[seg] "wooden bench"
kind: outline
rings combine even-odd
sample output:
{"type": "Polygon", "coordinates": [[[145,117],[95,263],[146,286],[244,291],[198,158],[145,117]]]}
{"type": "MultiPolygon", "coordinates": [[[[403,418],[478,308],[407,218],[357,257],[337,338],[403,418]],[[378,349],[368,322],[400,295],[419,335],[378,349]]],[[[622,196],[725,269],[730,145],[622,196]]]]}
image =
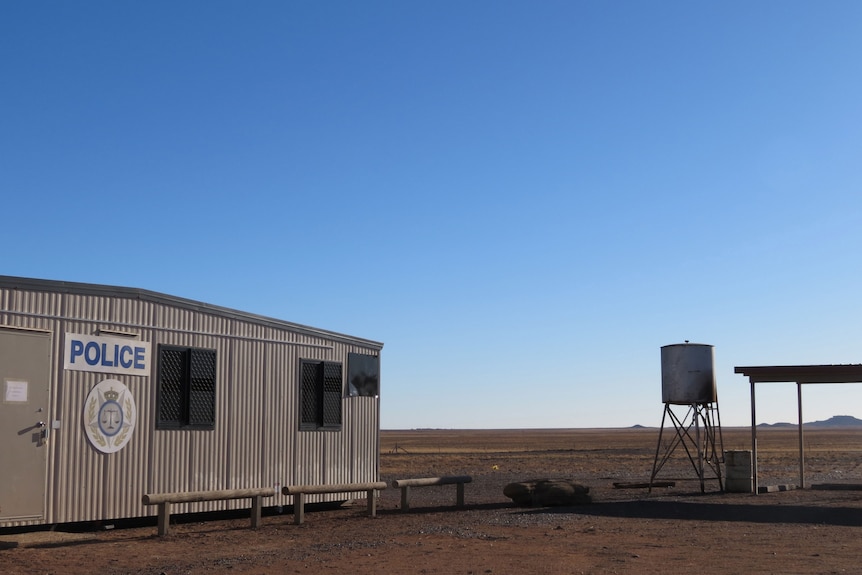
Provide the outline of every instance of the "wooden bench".
{"type": "Polygon", "coordinates": [[[420,478],[408,479],[397,479],[392,481],[392,487],[401,489],[401,510],[405,511],[409,510],[410,487],[419,487],[445,485],[455,484],[457,486],[456,503],[458,507],[464,507],[464,484],[472,482],[472,476],[445,476],[443,477],[420,478]]]}
{"type": "Polygon", "coordinates": [[[291,485],[282,487],[282,494],[294,496],[294,523],[298,525],[304,523],[304,514],[305,496],[309,494],[319,494],[348,493],[362,491],[367,491],[367,503],[369,516],[375,517],[377,502],[376,492],[387,487],[386,482],[368,482],[364,483],[335,484],[323,485],[291,485]]]}
{"type": "Polygon", "coordinates": [[[182,503],[250,498],[252,502],[251,513],[251,528],[258,528],[261,521],[262,497],[272,497],[278,492],[271,488],[203,491],[147,494],[142,496],[143,505],[158,505],[158,536],[164,536],[169,532],[170,507],[172,503],[182,503]]]}

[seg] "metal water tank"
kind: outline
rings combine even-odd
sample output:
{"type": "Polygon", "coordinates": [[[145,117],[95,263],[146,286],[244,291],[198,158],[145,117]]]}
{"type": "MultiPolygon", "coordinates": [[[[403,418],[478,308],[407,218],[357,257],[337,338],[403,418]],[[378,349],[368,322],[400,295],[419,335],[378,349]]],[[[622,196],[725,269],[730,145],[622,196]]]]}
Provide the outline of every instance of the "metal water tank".
{"type": "Polygon", "coordinates": [[[716,385],[714,371],[714,349],[713,345],[687,343],[669,345],[661,347],[662,395],[662,403],[681,404],[693,404],[712,403],[717,401],[716,385]]]}

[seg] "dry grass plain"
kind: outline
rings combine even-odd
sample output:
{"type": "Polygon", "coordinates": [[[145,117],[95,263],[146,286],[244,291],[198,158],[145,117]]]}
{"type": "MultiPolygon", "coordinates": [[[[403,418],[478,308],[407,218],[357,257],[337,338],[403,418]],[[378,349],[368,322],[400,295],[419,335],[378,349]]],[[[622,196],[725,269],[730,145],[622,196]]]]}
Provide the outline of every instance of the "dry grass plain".
{"type": "MultiPolygon", "coordinates": [[[[711,480],[703,494],[686,455],[677,452],[660,475],[688,478],[667,489],[616,489],[614,483],[648,481],[656,449],[658,429],[573,429],[569,430],[422,430],[381,432],[381,479],[466,474],[474,478],[466,489],[466,508],[456,510],[454,486],[413,489],[409,513],[400,512],[399,491],[389,488],[381,494],[378,518],[365,517],[364,503],[308,513],[304,525],[295,526],[289,513],[265,516],[262,529],[249,530],[247,518],[184,518],[165,539],[156,536],[154,524],[80,533],[0,533],[0,572],[11,575],[160,574],[290,573],[419,574],[665,574],[673,572],[811,574],[862,573],[862,492],[848,487],[862,483],[862,429],[806,431],[806,480],[811,484],[843,484],[847,489],[807,489],[758,495],[721,493],[711,480]],[[501,492],[508,482],[543,477],[570,478],[591,487],[593,503],[576,507],[516,508],[501,492]]],[[[797,436],[794,429],[767,429],[758,431],[760,484],[798,483],[797,436]]],[[[722,435],[725,450],[751,449],[748,428],[724,428],[722,435]]]]}

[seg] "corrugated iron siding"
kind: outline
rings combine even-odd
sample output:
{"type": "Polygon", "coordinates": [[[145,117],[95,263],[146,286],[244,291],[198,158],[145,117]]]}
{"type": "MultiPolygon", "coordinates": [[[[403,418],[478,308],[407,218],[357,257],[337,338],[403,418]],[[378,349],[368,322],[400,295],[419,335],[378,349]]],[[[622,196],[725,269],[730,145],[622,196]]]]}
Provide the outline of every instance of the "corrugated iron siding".
{"type": "MultiPolygon", "coordinates": [[[[290,498],[280,495],[281,485],[375,481],[378,477],[379,399],[366,397],[343,397],[343,422],[341,431],[299,431],[297,375],[301,358],[341,362],[346,379],[348,352],[377,353],[380,347],[364,347],[254,321],[184,307],[101,294],[87,295],[0,288],[0,324],[53,332],[53,359],[51,387],[52,419],[60,421],[60,428],[52,433],[48,448],[46,524],[154,515],[157,509],[141,505],[143,493],[272,487],[277,494],[267,505],[290,505],[290,498]],[[217,350],[216,423],[214,430],[156,430],[158,346],[165,344],[217,350]],[[133,333],[152,344],[153,363],[150,377],[105,374],[63,370],[64,333],[95,334],[100,329],[133,333]],[[91,446],[84,432],[84,405],[89,391],[101,381],[110,378],[120,380],[134,394],[138,419],[132,440],[120,451],[105,455],[91,446]]],[[[175,505],[175,512],[193,512],[249,506],[246,500],[175,505]]],[[[316,501],[344,499],[340,495],[319,496],[316,501]]]]}

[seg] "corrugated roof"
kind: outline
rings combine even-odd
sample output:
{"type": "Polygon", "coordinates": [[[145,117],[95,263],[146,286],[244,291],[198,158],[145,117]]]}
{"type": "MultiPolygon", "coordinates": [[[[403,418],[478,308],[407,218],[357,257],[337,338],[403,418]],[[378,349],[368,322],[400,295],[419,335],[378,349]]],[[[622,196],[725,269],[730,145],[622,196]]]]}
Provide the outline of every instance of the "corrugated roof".
{"type": "Polygon", "coordinates": [[[118,286],[17,277],[0,275],[0,288],[28,291],[119,297],[169,305],[194,311],[209,313],[225,317],[247,321],[265,326],[291,330],[305,335],[321,337],[347,343],[354,343],[373,348],[382,349],[383,343],[358,337],[290,322],[278,319],[202,302],[143,289],[118,286]]]}

